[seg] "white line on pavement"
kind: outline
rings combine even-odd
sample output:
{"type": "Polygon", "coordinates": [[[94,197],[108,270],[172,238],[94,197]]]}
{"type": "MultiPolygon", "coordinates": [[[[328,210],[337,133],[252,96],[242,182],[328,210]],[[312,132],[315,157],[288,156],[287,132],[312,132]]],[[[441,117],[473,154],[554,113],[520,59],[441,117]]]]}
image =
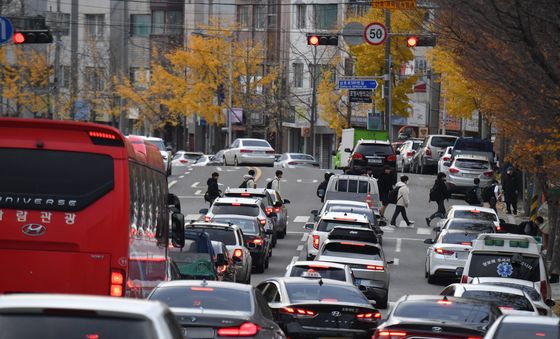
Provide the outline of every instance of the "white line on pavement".
{"type": "Polygon", "coordinates": [[[168,184],[168,188],[170,188],[175,184],[177,183],[177,180],[174,180],[168,184]]]}
{"type": "Polygon", "coordinates": [[[316,179],[315,179],[311,182],[316,183],[319,181],[316,179]]]}
{"type": "Polygon", "coordinates": [[[398,238],[400,239],[397,239],[396,243],[395,252],[401,252],[402,239],[398,238]]]}
{"type": "Polygon", "coordinates": [[[222,171],[222,168],[220,167],[216,167],[217,172],[218,171],[222,171]]]}
{"type": "Polygon", "coordinates": [[[183,179],[184,177],[184,175],[179,176],[180,179],[183,179]]]}
{"type": "Polygon", "coordinates": [[[196,191],[195,192],[195,196],[202,195],[202,190],[198,190],[196,191]]]}
{"type": "Polygon", "coordinates": [[[299,223],[307,223],[309,219],[309,216],[298,216],[294,218],[294,222],[299,223]]]}
{"type": "Polygon", "coordinates": [[[189,214],[185,216],[185,220],[197,220],[202,216],[199,214],[189,214]]]}
{"type": "Polygon", "coordinates": [[[398,258],[394,258],[393,260],[393,262],[394,260],[393,265],[396,266],[400,264],[400,259],[398,258]]]}
{"type": "Polygon", "coordinates": [[[191,185],[192,188],[196,188],[200,183],[201,182],[196,182],[191,185]]]}
{"type": "Polygon", "coordinates": [[[392,227],[388,226],[384,226],[380,227],[383,232],[386,233],[392,233],[396,230],[392,227]]]}
{"type": "Polygon", "coordinates": [[[294,256],[291,261],[291,265],[292,264],[298,261],[299,260],[299,256],[294,256]]]}
{"type": "Polygon", "coordinates": [[[187,175],[191,173],[192,172],[189,171],[185,172],[185,175],[187,175]]]}
{"type": "Polygon", "coordinates": [[[305,233],[302,235],[301,242],[306,242],[309,235],[309,233],[305,233]]]}
{"type": "Polygon", "coordinates": [[[384,237],[384,239],[388,239],[395,240],[400,239],[408,241],[419,241],[423,242],[425,240],[423,239],[410,238],[394,237],[384,237]]]}
{"type": "Polygon", "coordinates": [[[297,179],[296,181],[299,183],[303,182],[302,181],[302,179],[297,179]]]}
{"type": "Polygon", "coordinates": [[[288,231],[287,234],[307,234],[307,232],[299,231],[288,231]]]}
{"type": "Polygon", "coordinates": [[[299,252],[303,249],[303,245],[299,245],[296,250],[298,252],[299,252]]]}
{"type": "Polygon", "coordinates": [[[432,229],[430,228],[424,227],[422,227],[417,229],[417,234],[422,235],[428,235],[432,233],[432,229]]]}

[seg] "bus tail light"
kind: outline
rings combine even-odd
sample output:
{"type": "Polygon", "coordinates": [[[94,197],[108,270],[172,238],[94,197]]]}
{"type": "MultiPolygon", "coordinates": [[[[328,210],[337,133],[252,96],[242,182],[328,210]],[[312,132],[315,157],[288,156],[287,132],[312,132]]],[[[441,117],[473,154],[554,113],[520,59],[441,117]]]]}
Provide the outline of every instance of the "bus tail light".
{"type": "Polygon", "coordinates": [[[219,337],[251,337],[256,335],[260,331],[261,327],[253,323],[249,322],[245,322],[238,327],[232,327],[220,328],[217,332],[219,337]]]}
{"type": "Polygon", "coordinates": [[[89,131],[88,134],[93,144],[103,146],[124,146],[124,144],[122,140],[116,135],[112,133],[106,132],[93,131],[89,131]]]}
{"type": "Polygon", "coordinates": [[[110,282],[110,296],[117,297],[122,297],[124,294],[124,284],[125,284],[123,271],[119,270],[113,270],[111,271],[110,282]]]}
{"type": "Polygon", "coordinates": [[[318,235],[313,235],[313,246],[315,249],[319,249],[320,236],[318,235]]]}

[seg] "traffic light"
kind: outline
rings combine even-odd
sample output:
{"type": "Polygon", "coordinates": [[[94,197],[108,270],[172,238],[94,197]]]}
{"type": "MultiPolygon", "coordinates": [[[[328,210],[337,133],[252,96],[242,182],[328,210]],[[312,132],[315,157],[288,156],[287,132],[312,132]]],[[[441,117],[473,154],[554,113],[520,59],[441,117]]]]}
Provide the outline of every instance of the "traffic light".
{"type": "Polygon", "coordinates": [[[14,44],[32,44],[53,43],[53,38],[51,32],[47,29],[43,29],[41,30],[24,30],[16,31],[13,36],[13,40],[14,44]]]}
{"type": "Polygon", "coordinates": [[[308,34],[307,37],[307,41],[308,45],[316,46],[320,45],[324,45],[337,46],[338,44],[338,35],[326,35],[308,34]]]}
{"type": "Polygon", "coordinates": [[[407,47],[424,47],[435,46],[436,44],[436,37],[434,36],[408,36],[406,39],[407,47]]]}

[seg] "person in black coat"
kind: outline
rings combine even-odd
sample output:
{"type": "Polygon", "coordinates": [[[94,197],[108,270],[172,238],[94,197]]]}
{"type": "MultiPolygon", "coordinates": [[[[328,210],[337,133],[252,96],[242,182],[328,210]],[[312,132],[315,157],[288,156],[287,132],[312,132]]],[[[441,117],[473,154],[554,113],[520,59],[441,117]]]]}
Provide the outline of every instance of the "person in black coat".
{"type": "Polygon", "coordinates": [[[205,196],[206,202],[207,200],[211,206],[215,199],[221,195],[221,191],[219,189],[218,181],[219,175],[217,172],[213,172],[211,178],[207,179],[207,184],[208,188],[205,196]]]}
{"type": "Polygon", "coordinates": [[[437,202],[438,207],[437,211],[430,216],[426,218],[427,226],[429,227],[431,222],[435,217],[444,218],[446,213],[444,202],[445,199],[448,198],[448,192],[446,182],[446,177],[445,173],[441,172],[437,176],[434,185],[430,191],[430,198],[429,196],[430,201],[434,201],[437,202]]]}
{"type": "Polygon", "coordinates": [[[385,166],[383,171],[380,175],[378,179],[378,186],[380,198],[382,205],[380,212],[381,217],[384,217],[384,213],[389,203],[389,197],[388,199],[389,191],[393,188],[393,184],[394,175],[392,175],[390,166],[385,166]]]}
{"type": "Polygon", "coordinates": [[[324,174],[324,179],[319,185],[316,192],[317,196],[321,199],[321,202],[324,202],[324,197],[326,193],[327,186],[330,179],[334,174],[329,172],[328,172],[324,174]]]}
{"type": "Polygon", "coordinates": [[[507,214],[511,214],[513,209],[513,214],[516,215],[517,213],[517,206],[519,182],[513,171],[513,167],[508,167],[505,175],[502,180],[502,188],[504,195],[507,210],[507,214]]]}

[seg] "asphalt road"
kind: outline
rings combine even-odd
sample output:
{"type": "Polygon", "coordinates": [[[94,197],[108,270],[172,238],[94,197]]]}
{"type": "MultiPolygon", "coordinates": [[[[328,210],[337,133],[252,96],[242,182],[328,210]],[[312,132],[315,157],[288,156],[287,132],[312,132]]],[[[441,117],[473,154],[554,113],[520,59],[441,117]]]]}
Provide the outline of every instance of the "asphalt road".
{"type": "MultiPolygon", "coordinates": [[[[429,285],[424,277],[425,254],[427,246],[423,242],[426,238],[433,237],[432,229],[426,227],[425,218],[436,210],[436,203],[428,203],[428,192],[435,179],[434,175],[407,174],[409,178],[411,205],[407,210],[409,219],[416,222],[414,227],[407,227],[400,217],[397,221],[398,228],[385,231],[383,247],[387,258],[396,261],[390,268],[391,278],[389,300],[391,304],[405,294],[438,294],[445,285],[429,285]]],[[[280,189],[283,198],[291,200],[291,204],[287,206],[289,216],[288,233],[285,239],[279,239],[277,246],[274,248],[269,267],[264,274],[253,274],[251,283],[256,284],[269,277],[284,275],[286,266],[293,260],[305,260],[305,241],[308,233],[302,227],[311,218],[310,211],[321,207],[321,203],[315,192],[324,175],[324,170],[301,168],[303,169],[285,169],[280,189]]],[[[181,200],[182,211],[187,220],[199,218],[198,210],[209,206],[203,199],[207,180],[214,171],[220,174],[219,181],[223,190],[226,186],[238,187],[242,180],[242,176],[247,173],[249,167],[175,167],[169,179],[170,192],[178,195],[181,200]]],[[[259,168],[257,183],[258,187],[266,187],[266,180],[274,177],[275,168],[259,168]]],[[[389,206],[385,215],[389,220],[393,213],[394,206],[389,206]]],[[[465,203],[459,200],[449,200],[445,205],[465,203]]],[[[433,227],[437,221],[432,221],[433,227]]]]}

